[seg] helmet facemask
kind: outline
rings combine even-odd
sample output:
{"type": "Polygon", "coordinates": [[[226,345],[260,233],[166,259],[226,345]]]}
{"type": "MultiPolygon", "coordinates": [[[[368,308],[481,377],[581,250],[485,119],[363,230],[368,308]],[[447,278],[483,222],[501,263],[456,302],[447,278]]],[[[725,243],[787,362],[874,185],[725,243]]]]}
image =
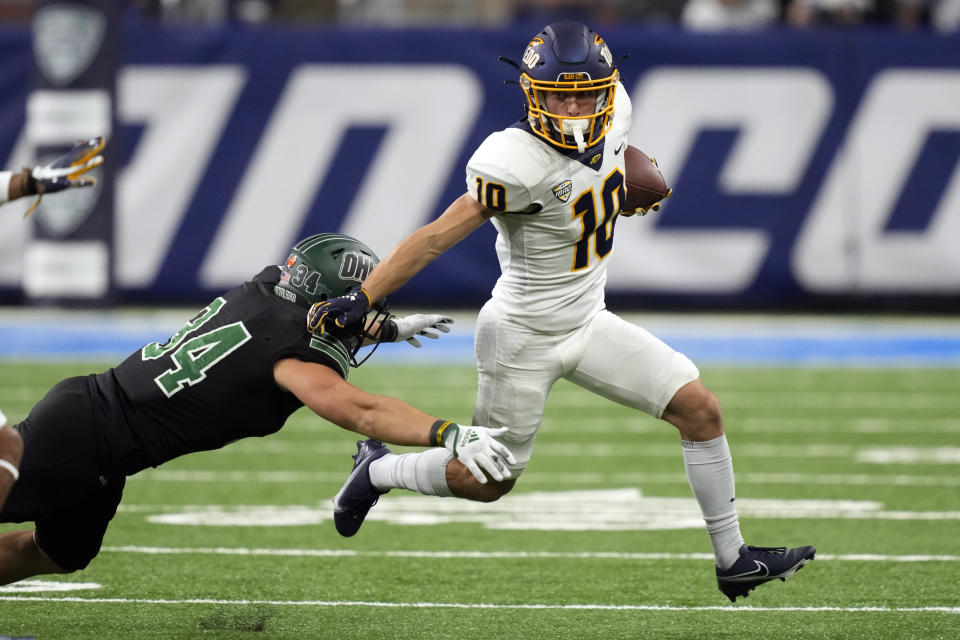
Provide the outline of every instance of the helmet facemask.
{"type": "Polygon", "coordinates": [[[547,82],[534,79],[525,73],[521,73],[520,84],[526,97],[528,121],[534,133],[563,149],[575,149],[581,153],[601,140],[612,126],[614,97],[619,78],[619,73],[615,69],[609,77],[592,80],[584,73],[563,73],[557,81],[547,82]],[[568,116],[549,111],[546,101],[547,92],[565,94],[596,93],[596,104],[592,113],[580,116],[568,116]],[[572,76],[586,76],[585,78],[568,79],[572,76]]]}
{"type": "Polygon", "coordinates": [[[364,326],[360,333],[359,339],[356,344],[351,346],[350,353],[350,361],[351,367],[356,368],[360,366],[370,358],[382,342],[381,337],[383,330],[383,325],[391,316],[388,306],[384,298],[373,305],[364,322],[364,326]],[[356,357],[360,348],[364,346],[366,340],[371,340],[373,347],[359,362],[356,357]],[[376,326],[376,330],[372,334],[369,327],[376,326]]]}

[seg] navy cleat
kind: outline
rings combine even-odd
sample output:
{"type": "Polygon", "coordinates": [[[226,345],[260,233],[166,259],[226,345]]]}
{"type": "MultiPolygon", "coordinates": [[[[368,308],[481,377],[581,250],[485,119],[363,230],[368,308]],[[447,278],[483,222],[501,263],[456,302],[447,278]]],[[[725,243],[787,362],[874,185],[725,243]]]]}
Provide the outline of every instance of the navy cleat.
{"type": "Polygon", "coordinates": [[[733,603],[738,596],[747,597],[750,590],[762,584],[775,579],[785,580],[814,558],[816,550],[812,545],[790,549],[783,547],[757,547],[744,545],[739,548],[740,559],[726,570],[716,569],[718,587],[733,603]]]}
{"type": "Polygon", "coordinates": [[[357,442],[358,452],[353,456],[354,462],[353,469],[343,486],[333,499],[334,521],[336,529],[343,537],[353,536],[360,528],[368,512],[376,503],[381,495],[387,492],[377,489],[371,482],[369,472],[369,464],[391,452],[381,441],[370,439],[357,442]]]}

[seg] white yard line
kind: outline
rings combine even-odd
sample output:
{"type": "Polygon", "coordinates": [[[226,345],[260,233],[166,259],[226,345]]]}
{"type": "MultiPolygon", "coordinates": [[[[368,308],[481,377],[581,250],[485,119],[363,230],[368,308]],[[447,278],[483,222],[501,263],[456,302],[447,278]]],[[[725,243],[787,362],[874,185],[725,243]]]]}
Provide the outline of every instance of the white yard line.
{"type": "Polygon", "coordinates": [[[873,447],[861,449],[856,452],[855,458],[857,462],[879,464],[915,464],[919,463],[934,464],[960,464],[960,447],[921,447],[899,446],[886,446],[884,447],[873,447]]]}
{"type": "MultiPolygon", "coordinates": [[[[104,546],[101,552],[158,555],[215,555],[240,556],[325,557],[374,557],[442,559],[599,559],[652,561],[669,560],[687,560],[706,561],[715,559],[712,553],[655,553],[633,552],[571,552],[479,551],[362,550],[328,549],[286,549],[219,547],[164,547],[142,546],[104,546]]],[[[960,562],[960,555],[899,555],[877,554],[817,554],[816,561],[845,561],[906,563],[929,562],[960,562]]]]}
{"type": "MultiPolygon", "coordinates": [[[[908,486],[936,487],[960,487],[960,476],[951,475],[867,474],[819,474],[742,472],[737,474],[737,485],[753,484],[804,485],[908,486]]],[[[343,471],[318,472],[300,471],[184,470],[161,469],[147,471],[129,478],[128,482],[150,481],[156,482],[213,483],[331,483],[339,485],[345,480],[347,474],[343,471]]],[[[623,484],[635,485],[652,484],[688,484],[683,471],[662,473],[641,473],[566,472],[562,473],[540,472],[524,474],[522,481],[523,485],[555,485],[572,486],[623,484]]]]}
{"type": "Polygon", "coordinates": [[[472,609],[573,610],[648,611],[671,611],[682,612],[705,611],[742,612],[787,612],[810,613],[836,612],[843,613],[929,613],[960,614],[960,607],[884,607],[880,606],[852,607],[819,606],[815,607],[699,606],[585,604],[468,603],[414,602],[291,600],[235,600],[196,598],[180,599],[52,597],[27,596],[0,596],[0,601],[35,602],[127,604],[178,605],[196,604],[207,605],[235,605],[239,606],[262,605],[327,608],[345,607],[400,608],[429,609],[472,609]]]}

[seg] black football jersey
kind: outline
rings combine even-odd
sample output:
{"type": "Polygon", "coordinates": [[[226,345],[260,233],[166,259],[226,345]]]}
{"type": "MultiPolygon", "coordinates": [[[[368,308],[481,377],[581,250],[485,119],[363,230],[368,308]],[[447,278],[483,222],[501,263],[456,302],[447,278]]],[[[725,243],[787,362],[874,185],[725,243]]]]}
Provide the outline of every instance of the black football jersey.
{"type": "MultiPolygon", "coordinates": [[[[215,299],[165,342],[152,342],[131,355],[118,366],[95,377],[104,412],[113,417],[110,423],[124,422],[142,448],[143,463],[155,466],[186,453],[218,448],[241,438],[275,433],[302,403],[292,394],[279,388],[272,375],[275,362],[288,357],[325,364],[346,378],[350,358],[347,344],[328,336],[312,336],[305,331],[306,309],[275,295],[274,289],[281,273],[278,267],[268,267],[252,280],[215,299]]],[[[125,468],[126,474],[140,470],[125,468]]]]}

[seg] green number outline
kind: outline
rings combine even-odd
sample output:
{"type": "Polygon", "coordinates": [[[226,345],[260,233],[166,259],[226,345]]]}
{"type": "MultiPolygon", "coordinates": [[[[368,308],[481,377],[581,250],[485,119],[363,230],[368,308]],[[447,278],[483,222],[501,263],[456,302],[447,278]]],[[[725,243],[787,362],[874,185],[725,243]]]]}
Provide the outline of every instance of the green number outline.
{"type": "Polygon", "coordinates": [[[251,339],[251,335],[242,322],[239,321],[191,338],[172,354],[171,358],[176,367],[168,369],[153,380],[169,399],[183,388],[185,384],[196,385],[206,379],[206,371],[228,356],[234,351],[251,339]]]}
{"type": "Polygon", "coordinates": [[[218,297],[189,321],[165,343],[152,342],[141,349],[141,356],[144,361],[156,359],[163,357],[170,351],[178,347],[187,334],[197,329],[214,317],[227,302],[223,297],[218,297]]]}

